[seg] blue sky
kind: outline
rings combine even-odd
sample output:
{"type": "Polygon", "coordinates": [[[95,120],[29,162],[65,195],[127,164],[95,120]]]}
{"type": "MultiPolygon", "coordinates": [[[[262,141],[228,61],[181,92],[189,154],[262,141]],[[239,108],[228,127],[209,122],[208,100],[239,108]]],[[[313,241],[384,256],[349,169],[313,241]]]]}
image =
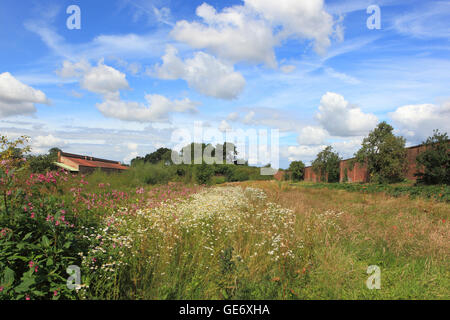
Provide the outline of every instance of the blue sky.
{"type": "Polygon", "coordinates": [[[331,145],[344,157],[351,157],[358,148],[362,139],[380,121],[386,120],[411,145],[420,143],[436,128],[450,132],[450,1],[422,1],[398,0],[386,1],[256,0],[234,1],[154,1],[150,0],[70,1],[5,1],[0,2],[0,132],[13,138],[23,134],[30,135],[34,153],[45,152],[55,145],[69,152],[93,155],[127,162],[137,155],[144,155],[162,146],[174,147],[173,132],[180,129],[191,130],[200,121],[204,128],[225,130],[276,129],[280,131],[280,167],[287,167],[291,160],[302,160],[308,164],[326,145],[331,145]],[[66,8],[77,4],[81,13],[81,29],[68,29],[66,8]],[[368,29],[366,21],[372,15],[366,11],[371,4],[380,7],[381,29],[368,29]]]}

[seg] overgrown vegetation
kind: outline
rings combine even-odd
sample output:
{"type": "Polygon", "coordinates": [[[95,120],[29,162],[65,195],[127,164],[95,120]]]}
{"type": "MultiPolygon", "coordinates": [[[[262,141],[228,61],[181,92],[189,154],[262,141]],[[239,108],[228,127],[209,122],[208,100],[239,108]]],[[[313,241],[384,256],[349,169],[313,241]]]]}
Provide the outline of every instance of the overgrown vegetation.
{"type": "Polygon", "coordinates": [[[450,202],[450,186],[446,185],[440,185],[418,186],[407,184],[391,185],[393,184],[373,184],[351,183],[350,184],[334,183],[329,184],[323,183],[309,183],[305,182],[300,185],[304,188],[319,189],[343,190],[351,192],[357,192],[365,194],[374,193],[383,193],[390,196],[397,197],[407,196],[411,199],[419,198],[430,199],[442,202],[450,202]]]}
{"type": "Polygon", "coordinates": [[[334,152],[331,146],[327,146],[325,149],[318,153],[316,159],[312,162],[312,166],[313,170],[319,177],[321,182],[335,182],[339,181],[340,170],[339,166],[341,158],[337,152],[334,152]]]}
{"type": "Polygon", "coordinates": [[[289,169],[288,169],[290,173],[290,178],[294,181],[299,181],[303,179],[304,177],[305,164],[301,161],[292,161],[290,164],[289,169]]]}
{"type": "MultiPolygon", "coordinates": [[[[198,170],[203,173],[202,165],[171,165],[138,162],[125,172],[108,174],[98,171],[88,176],[70,174],[64,170],[35,174],[30,172],[23,155],[25,139],[11,142],[3,138],[3,149],[0,165],[2,200],[0,206],[0,299],[408,299],[448,299],[450,290],[449,203],[421,199],[397,199],[380,192],[351,193],[343,190],[332,190],[332,186],[358,186],[343,184],[310,184],[327,188],[310,188],[304,183],[260,181],[230,183],[223,186],[203,187],[181,182],[198,180],[198,170]],[[365,286],[368,265],[379,265],[382,273],[381,290],[370,290],[365,286]],[[66,286],[68,265],[80,266],[82,284],[73,290],[66,286]],[[161,186],[147,185],[156,181],[169,181],[161,186]]],[[[212,182],[217,178],[234,181],[236,172],[248,173],[248,178],[258,168],[227,164],[207,166],[213,171],[212,182]]],[[[447,199],[450,190],[441,187],[447,199]]]]}
{"type": "Polygon", "coordinates": [[[369,133],[368,137],[364,138],[363,140],[361,149],[355,154],[356,160],[361,164],[367,164],[370,182],[381,183],[393,183],[402,181],[404,178],[406,163],[405,138],[393,135],[393,127],[385,122],[380,122],[374,130],[369,133]]]}
{"type": "Polygon", "coordinates": [[[441,133],[436,129],[431,137],[430,137],[423,143],[426,149],[418,155],[416,160],[419,171],[416,175],[418,179],[416,180],[420,184],[445,184],[450,185],[450,142],[447,133],[441,133]]]}

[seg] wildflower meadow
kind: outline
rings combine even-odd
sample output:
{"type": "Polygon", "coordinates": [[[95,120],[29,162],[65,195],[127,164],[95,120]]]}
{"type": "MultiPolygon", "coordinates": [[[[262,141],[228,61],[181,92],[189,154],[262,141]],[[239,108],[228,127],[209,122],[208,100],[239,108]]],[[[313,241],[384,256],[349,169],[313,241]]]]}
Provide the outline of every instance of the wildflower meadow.
{"type": "MultiPolygon", "coordinates": [[[[129,177],[120,173],[76,175],[63,170],[31,173],[21,153],[15,157],[5,152],[1,163],[0,264],[0,299],[26,300],[47,299],[309,299],[383,299],[402,298],[425,299],[432,298],[447,299],[450,292],[449,256],[450,252],[449,204],[444,201],[375,192],[371,193],[312,187],[281,181],[258,181],[234,182],[211,186],[172,181],[162,184],[125,183],[129,177]],[[367,267],[377,265],[381,271],[381,290],[370,290],[367,286],[367,267]]],[[[25,138],[14,142],[4,141],[4,149],[9,150],[27,142],[25,138]]]]}

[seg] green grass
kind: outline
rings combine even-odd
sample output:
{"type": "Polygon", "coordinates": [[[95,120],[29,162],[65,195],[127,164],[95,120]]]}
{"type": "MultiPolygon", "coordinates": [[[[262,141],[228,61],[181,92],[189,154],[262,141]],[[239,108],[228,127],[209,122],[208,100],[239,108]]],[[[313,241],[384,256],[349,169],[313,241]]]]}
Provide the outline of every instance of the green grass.
{"type": "MultiPolygon", "coordinates": [[[[35,195],[30,206],[19,184],[24,182],[20,178],[15,193],[24,197],[10,199],[20,223],[10,223],[7,214],[0,222],[0,245],[12,256],[18,243],[16,237],[28,233],[33,232],[32,246],[20,249],[21,259],[14,264],[0,259],[0,268],[15,268],[14,278],[0,276],[0,281],[10,284],[0,295],[7,298],[54,298],[53,291],[58,291],[58,298],[100,299],[415,299],[450,299],[450,228],[448,223],[450,211],[448,202],[410,196],[412,186],[403,184],[394,186],[296,183],[277,181],[253,181],[224,183],[226,175],[214,175],[212,183],[222,185],[190,189],[182,183],[139,188],[153,182],[164,184],[169,168],[145,165],[120,174],[95,173],[86,177],[75,177],[64,183],[65,175],[58,177],[58,184],[35,181],[29,188],[35,195]],[[78,292],[60,291],[66,280],[65,268],[66,260],[81,266],[83,288],[78,292]],[[78,226],[67,233],[61,233],[47,219],[48,214],[62,215],[62,207],[66,218],[78,226]],[[376,264],[381,270],[381,290],[370,290],[366,287],[367,267],[376,264]],[[37,279],[32,291],[22,289],[22,276],[24,272],[37,279]],[[59,278],[48,284],[47,273],[57,261],[59,278]],[[64,257],[47,263],[52,248],[64,250],[64,257]],[[82,241],[82,246],[65,246],[68,238],[82,241]],[[29,260],[39,264],[39,271],[28,270],[29,260]],[[408,193],[392,193],[388,188],[407,188],[408,193]],[[33,219],[23,206],[38,208],[33,219]],[[54,200],[41,206],[42,198],[54,200]],[[51,244],[42,239],[46,233],[51,244]],[[71,192],[73,186],[83,189],[71,192]],[[42,253],[33,247],[42,246],[42,253]]],[[[190,167],[186,167],[183,176],[173,171],[175,179],[191,181],[190,167]]],[[[431,193],[438,189],[420,188],[431,193]]]]}
{"type": "Polygon", "coordinates": [[[389,185],[377,184],[344,183],[323,183],[299,182],[298,184],[306,188],[325,188],[335,190],[344,190],[349,192],[370,193],[383,193],[395,197],[408,196],[413,199],[419,197],[445,202],[450,202],[450,186],[446,185],[431,185],[429,186],[413,185],[409,182],[389,185]]]}

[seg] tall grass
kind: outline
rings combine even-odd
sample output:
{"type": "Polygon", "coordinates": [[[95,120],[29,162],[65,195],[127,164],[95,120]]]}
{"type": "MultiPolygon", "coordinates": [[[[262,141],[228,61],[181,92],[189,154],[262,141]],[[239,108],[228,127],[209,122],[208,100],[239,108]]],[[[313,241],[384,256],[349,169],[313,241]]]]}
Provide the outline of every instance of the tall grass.
{"type": "MultiPolygon", "coordinates": [[[[109,173],[99,170],[95,171],[87,177],[91,185],[92,191],[95,191],[95,187],[103,183],[109,183],[110,188],[114,189],[133,188],[140,187],[144,185],[157,185],[166,184],[171,181],[174,182],[182,182],[186,184],[190,184],[199,183],[198,178],[200,165],[189,165],[185,164],[179,165],[164,165],[163,163],[155,164],[141,161],[135,164],[127,170],[119,173],[109,173]]],[[[212,171],[213,175],[207,184],[218,184],[226,182],[254,180],[269,180],[273,178],[272,176],[264,176],[260,174],[260,168],[245,166],[240,166],[225,164],[215,164],[207,167],[207,169],[212,171]]]]}
{"type": "MultiPolygon", "coordinates": [[[[355,194],[340,190],[308,189],[283,183],[261,182],[232,183],[224,187],[208,188],[186,200],[165,203],[155,208],[142,210],[131,216],[118,212],[106,219],[113,222],[105,238],[126,237],[123,244],[128,250],[121,250],[122,256],[116,257],[125,264],[110,274],[102,269],[89,290],[81,291],[82,297],[89,298],[162,299],[448,299],[450,295],[449,259],[450,251],[448,240],[450,236],[448,204],[416,199],[391,198],[383,194],[355,194]],[[378,265],[381,269],[381,290],[369,290],[366,286],[368,265],[378,265]],[[105,285],[114,279],[115,292],[105,285]]],[[[93,257],[101,258],[95,251],[88,254],[88,266],[93,257]]]]}

